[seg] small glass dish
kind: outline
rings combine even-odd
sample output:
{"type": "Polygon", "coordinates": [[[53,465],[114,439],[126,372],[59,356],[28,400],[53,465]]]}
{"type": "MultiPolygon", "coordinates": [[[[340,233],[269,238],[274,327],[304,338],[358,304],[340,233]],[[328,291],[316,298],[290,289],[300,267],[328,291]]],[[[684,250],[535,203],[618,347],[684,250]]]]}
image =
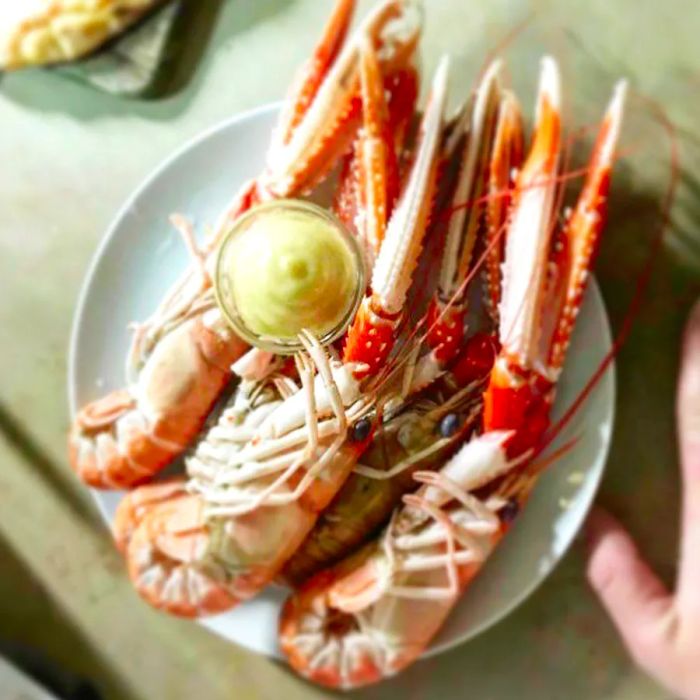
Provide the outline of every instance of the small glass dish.
{"type": "MultiPolygon", "coordinates": [[[[354,288],[347,290],[346,303],[334,315],[332,327],[307,328],[317,336],[322,345],[327,345],[339,338],[351,322],[364,296],[366,281],[363,253],[357,240],[331,212],[315,204],[302,200],[284,199],[257,206],[237,219],[220,244],[216,261],[214,286],[217,302],[226,319],[240,337],[256,347],[280,354],[291,354],[303,348],[297,334],[280,336],[260,333],[250,328],[240,310],[232,275],[233,259],[244,236],[267,218],[279,220],[280,213],[291,214],[296,222],[308,217],[309,224],[322,223],[329,234],[337,237],[349,254],[345,262],[350,262],[354,288]]],[[[262,241],[260,248],[261,258],[270,249],[262,241]]]]}

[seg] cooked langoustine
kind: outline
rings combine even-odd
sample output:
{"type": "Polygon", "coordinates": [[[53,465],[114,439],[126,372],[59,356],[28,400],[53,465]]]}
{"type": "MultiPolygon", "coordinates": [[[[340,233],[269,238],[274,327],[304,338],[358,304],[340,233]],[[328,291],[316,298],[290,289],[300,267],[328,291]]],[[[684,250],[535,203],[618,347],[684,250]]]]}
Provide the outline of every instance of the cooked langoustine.
{"type": "Polygon", "coordinates": [[[531,459],[543,442],[556,385],[606,215],[606,200],[622,115],[625,89],[624,82],[616,88],[598,136],[584,186],[574,211],[554,237],[552,231],[556,224],[555,198],[561,136],[558,69],[552,58],[543,59],[534,137],[527,159],[517,177],[505,249],[499,334],[502,347],[485,394],[484,433],[466,444],[439,472],[419,472],[414,477],[422,485],[418,492],[404,497],[404,503],[378,541],[331,569],[319,573],[288,599],[280,619],[281,646],[293,667],[303,676],[329,687],[354,688],[389,677],[417,659],[431,641],[471,580],[475,577],[524,504],[545,462],[531,459]]]}
{"type": "Polygon", "coordinates": [[[439,66],[423,121],[415,158],[403,191],[383,234],[368,296],[372,304],[372,313],[350,327],[340,360],[328,354],[308,332],[300,335],[306,351],[296,355],[294,372],[286,375],[273,365],[263,371],[261,380],[243,386],[249,397],[246,404],[239,391],[232,407],[225,410],[217,424],[202,437],[192,457],[186,460],[190,478],[187,497],[154,504],[133,531],[127,546],[127,563],[134,587],[153,605],[176,614],[190,616],[218,612],[256,594],[276,576],[350,473],[369,440],[378,402],[376,387],[390,350],[375,342],[380,328],[384,344],[391,345],[400,329],[400,318],[427,224],[436,174],[447,89],[448,67],[446,60],[439,66]]]}
{"type": "Polygon", "coordinates": [[[235,336],[216,305],[210,277],[218,244],[233,219],[261,200],[304,194],[323,179],[343,154],[358,128],[360,84],[358,58],[361,44],[368,42],[381,54],[381,71],[390,76],[410,69],[420,27],[408,0],[386,0],[368,17],[351,40],[344,41],[355,4],[354,0],[338,0],[320,43],[289,98],[271,146],[265,171],[259,178],[246,184],[222,217],[203,251],[196,250],[191,230],[180,217],[173,221],[184,232],[195,257],[194,264],[172,288],[152,317],[137,328],[127,364],[128,386],[88,405],[77,413],[68,438],[70,465],[85,482],[96,488],[131,488],[150,479],[182,453],[201,428],[214,403],[231,378],[231,365],[248,349],[245,343],[235,336]]]}
{"type": "Polygon", "coordinates": [[[293,668],[303,676],[317,683],[335,688],[351,689],[375,682],[394,674],[418,658],[444,621],[462,590],[491,551],[501,528],[498,511],[506,505],[502,498],[477,499],[467,492],[474,479],[465,465],[491,466],[495,455],[496,436],[492,433],[493,445],[483,437],[467,444],[472,454],[479,445],[479,455],[467,454],[464,449],[438,472],[415,472],[414,478],[427,484],[416,493],[404,496],[405,505],[396,511],[389,525],[378,539],[334,567],[317,573],[287,599],[280,616],[280,640],[282,648],[293,668]]]}
{"type": "MultiPolygon", "coordinates": [[[[403,494],[413,487],[412,472],[438,467],[466,438],[481,419],[482,408],[480,397],[492,366],[496,341],[485,333],[477,333],[465,342],[466,286],[472,271],[472,258],[478,235],[483,228],[486,203],[480,200],[482,188],[488,183],[491,159],[500,164],[504,156],[492,152],[493,133],[501,92],[499,82],[500,60],[489,67],[482,78],[468,109],[463,109],[460,118],[447,130],[443,148],[446,174],[454,172],[454,177],[443,177],[448,183],[441,194],[453,214],[448,220],[436,293],[430,303],[424,340],[428,350],[416,363],[408,362],[401,388],[406,400],[396,397],[387,420],[377,430],[360,464],[349,477],[338,494],[321,515],[312,530],[281,572],[284,580],[298,584],[317,571],[334,563],[356,549],[384,525],[403,494]],[[453,364],[456,371],[436,388],[434,381],[453,364]],[[417,403],[410,398],[422,391],[417,403]]],[[[440,228],[444,223],[443,211],[437,210],[433,227],[440,228]]],[[[422,343],[415,342],[416,349],[420,352],[422,343]]]]}
{"type": "Polygon", "coordinates": [[[363,452],[360,462],[346,480],[336,496],[320,515],[312,530],[283,568],[280,579],[297,587],[315,573],[337,562],[365,543],[384,525],[403,495],[414,487],[413,474],[418,471],[436,469],[466,439],[480,421],[482,410],[478,387],[488,375],[490,365],[479,367],[458,391],[452,378],[402,403],[401,408],[378,426],[367,449],[363,452]]]}

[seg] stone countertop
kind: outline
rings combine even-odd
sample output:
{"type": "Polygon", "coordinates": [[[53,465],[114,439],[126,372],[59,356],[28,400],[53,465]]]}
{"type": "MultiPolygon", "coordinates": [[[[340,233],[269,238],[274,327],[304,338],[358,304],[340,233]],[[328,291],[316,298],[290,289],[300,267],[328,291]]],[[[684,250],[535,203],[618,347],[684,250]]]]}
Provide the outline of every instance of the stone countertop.
{"type": "MultiPolygon", "coordinates": [[[[121,100],[70,81],[55,72],[38,70],[3,76],[0,87],[0,445],[0,639],[35,648],[71,670],[93,678],[108,698],[152,700],[190,698],[309,698],[327,695],[293,676],[284,666],[224,643],[200,627],[160,615],[139,602],[89,496],[73,477],[66,462],[66,355],[73,310],[84,273],[99,240],[122,201],[157,164],[190,137],[230,115],[282,97],[295,68],[304,59],[331,2],[314,0],[224,0],[213,34],[189,85],[169,98],[150,101],[121,100]]],[[[676,563],[678,496],[673,417],[673,399],[681,328],[688,308],[700,291],[700,138],[696,133],[700,108],[700,4],[676,0],[654,3],[596,0],[585,3],[509,0],[475,3],[462,0],[427,0],[423,64],[427,75],[445,50],[453,54],[453,100],[466,96],[487,53],[528,15],[532,20],[509,48],[512,79],[529,112],[538,56],[548,50],[561,58],[566,78],[567,118],[579,124],[593,121],[617,75],[629,76],[633,89],[654,97],[677,125],[681,156],[681,182],[668,233],[633,331],[619,357],[617,418],[614,443],[600,499],[625,520],[663,576],[672,582],[676,563]]],[[[536,593],[510,617],[470,643],[416,666],[396,679],[362,694],[369,698],[479,697],[488,700],[567,698],[574,700],[658,700],[669,697],[631,666],[611,626],[584,583],[582,554],[577,545],[536,593]]],[[[630,302],[634,280],[649,249],[650,224],[668,177],[668,145],[661,130],[641,127],[613,194],[617,203],[597,271],[614,326],[619,327],[630,302]]]]}

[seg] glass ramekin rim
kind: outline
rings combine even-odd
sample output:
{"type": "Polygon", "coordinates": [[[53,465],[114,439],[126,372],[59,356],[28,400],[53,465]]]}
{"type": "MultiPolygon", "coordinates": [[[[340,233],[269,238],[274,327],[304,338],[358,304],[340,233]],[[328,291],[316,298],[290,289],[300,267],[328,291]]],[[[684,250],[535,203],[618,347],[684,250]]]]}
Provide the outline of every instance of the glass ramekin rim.
{"type": "Polygon", "coordinates": [[[229,303],[222,298],[221,280],[223,262],[227,249],[231,242],[247,223],[262,212],[282,208],[300,210],[318,216],[331,223],[333,227],[342,237],[355,261],[358,280],[352,302],[338,324],[331,330],[319,337],[319,341],[323,346],[328,345],[340,338],[352,321],[365,295],[366,277],[364,255],[357,239],[343,222],[329,209],[308,200],[285,198],[262,203],[250,209],[235,220],[224,234],[217,248],[214,275],[214,292],[217,304],[224,318],[229,325],[240,337],[251,345],[260,349],[284,355],[291,354],[304,348],[300,341],[292,338],[275,338],[256,334],[244,325],[240,315],[232,312],[229,303]]]}

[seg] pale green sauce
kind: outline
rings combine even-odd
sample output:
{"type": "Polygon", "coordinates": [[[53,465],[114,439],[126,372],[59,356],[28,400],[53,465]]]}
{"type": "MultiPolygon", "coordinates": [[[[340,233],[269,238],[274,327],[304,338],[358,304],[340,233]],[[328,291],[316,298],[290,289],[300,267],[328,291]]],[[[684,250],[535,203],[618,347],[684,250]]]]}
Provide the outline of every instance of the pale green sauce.
{"type": "Polygon", "coordinates": [[[241,320],[249,331],[256,335],[288,340],[295,339],[303,328],[321,337],[334,330],[346,317],[356,295],[359,275],[357,259],[344,239],[332,223],[310,213],[280,208],[261,213],[233,242],[223,273],[228,276],[228,285],[241,320]]]}

